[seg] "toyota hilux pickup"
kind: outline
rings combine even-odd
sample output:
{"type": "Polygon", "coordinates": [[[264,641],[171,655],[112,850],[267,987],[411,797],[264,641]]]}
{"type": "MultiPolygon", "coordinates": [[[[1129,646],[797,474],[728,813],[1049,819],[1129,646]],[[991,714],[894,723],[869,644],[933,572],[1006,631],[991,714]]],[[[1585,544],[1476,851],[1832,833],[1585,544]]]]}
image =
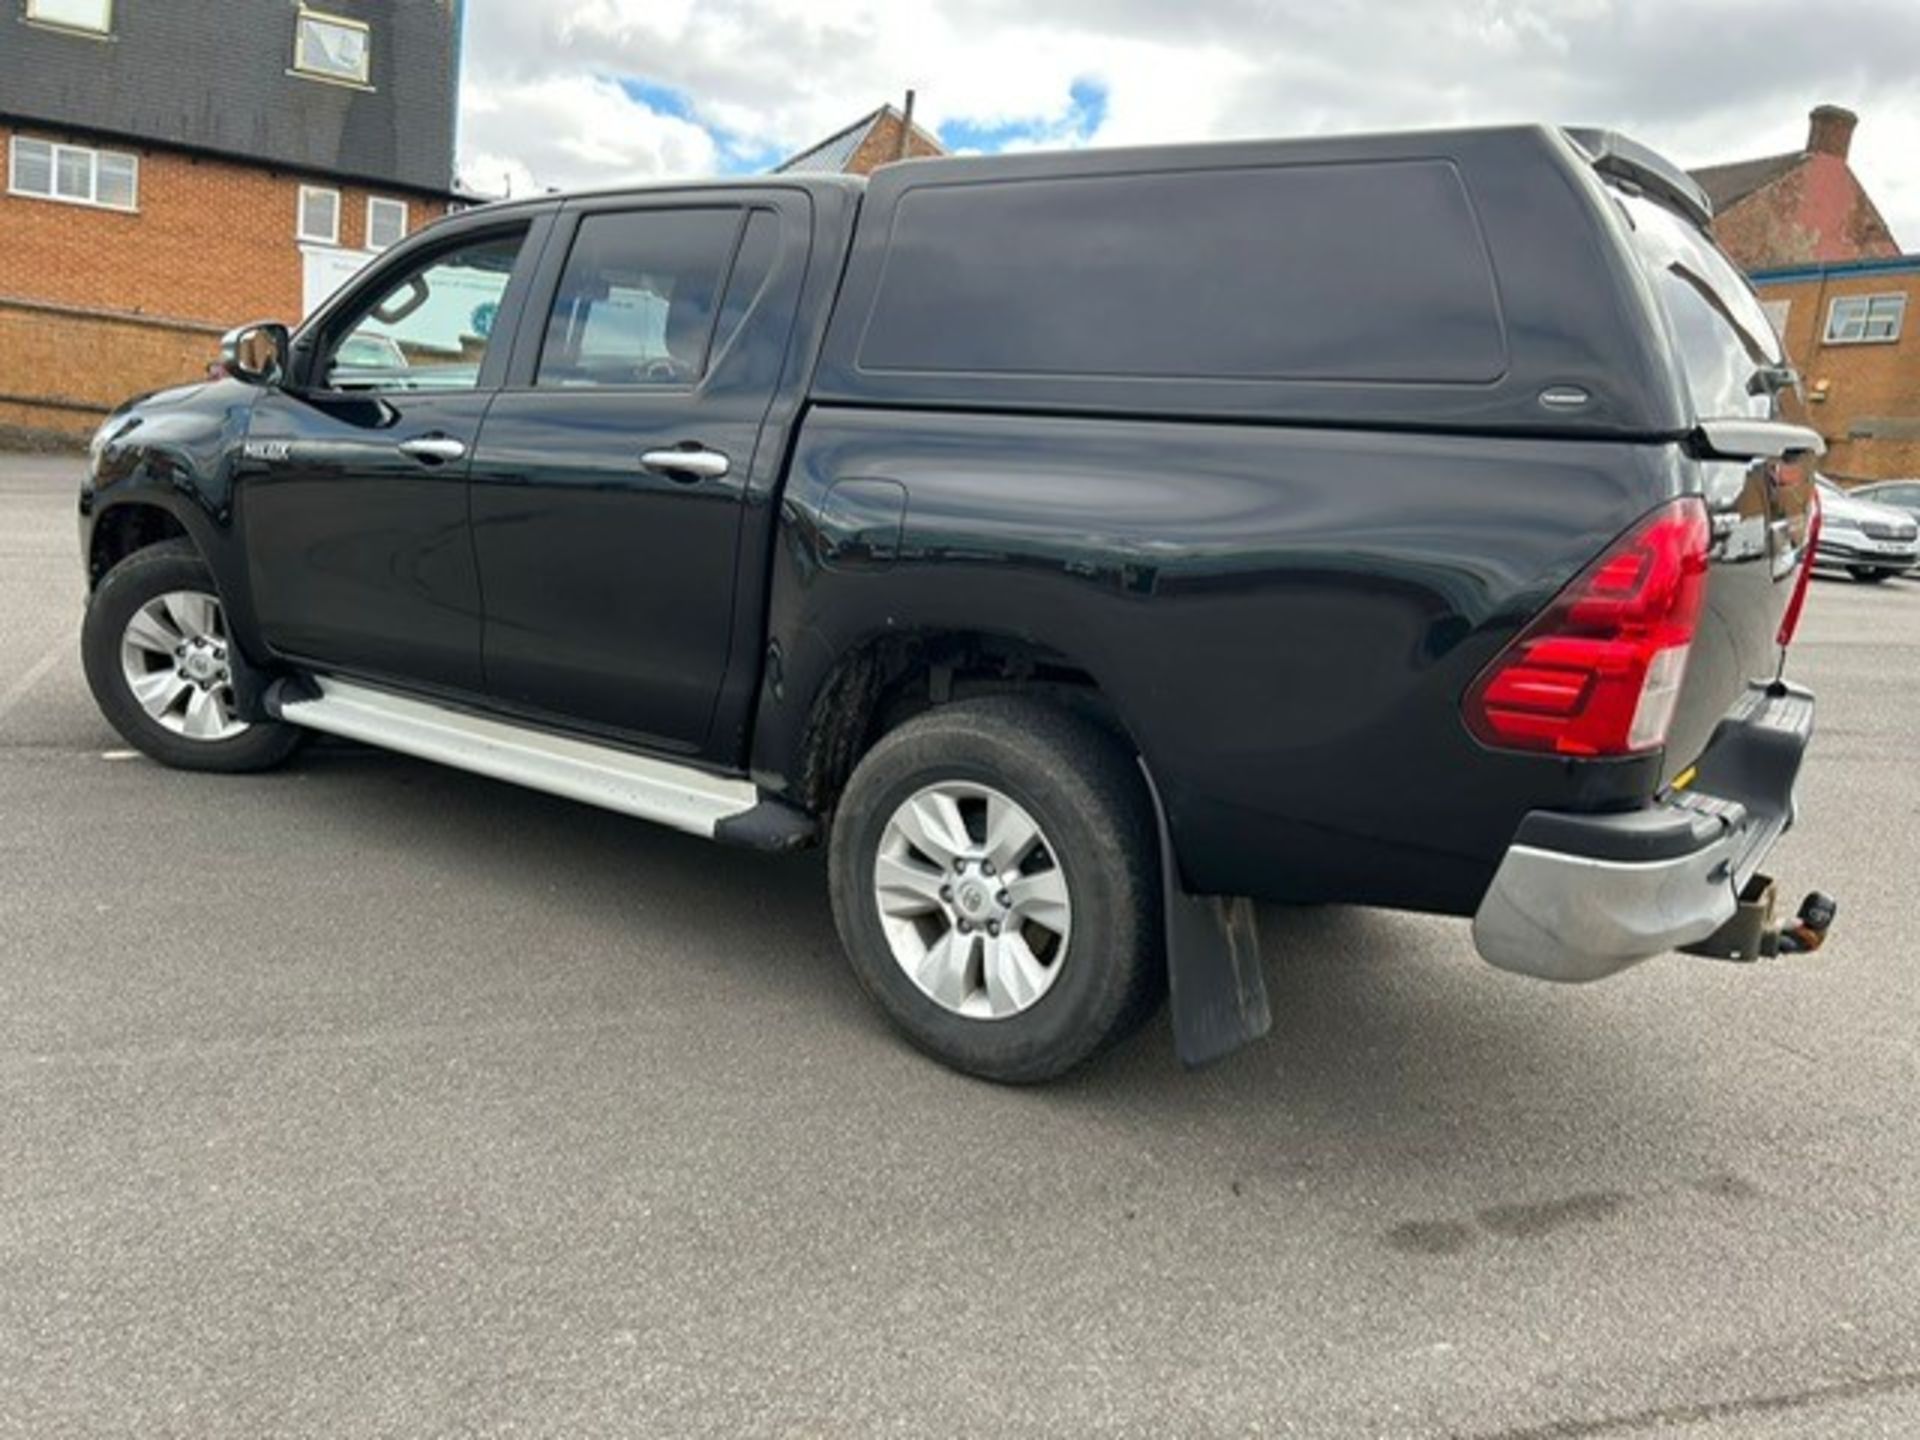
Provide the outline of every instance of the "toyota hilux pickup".
{"type": "Polygon", "coordinates": [[[1665,159],[1613,133],[1524,127],[909,162],[860,178],[788,175],[546,196],[457,213],[396,245],[294,330],[263,322],[232,332],[213,378],[127,403],[98,429],[80,497],[85,671],[102,711],[131,744],[168,766],[234,773],[285,763],[310,731],[351,738],[752,848],[824,844],[835,923],[862,984],[911,1041],[956,1068],[1006,1082],[1045,1080],[1093,1056],[1171,1000],[1175,1046],[1189,1064],[1222,1056],[1269,1025],[1251,901],[1350,902],[1465,916],[1487,962],[1544,980],[1590,981],[1675,948],[1738,959],[1817,945],[1831,907],[1776,924],[1762,861],[1788,823],[1815,702],[1782,674],[1817,541],[1816,434],[1783,418],[1795,380],[1754,292],[1711,240],[1707,198],[1665,159]]]}

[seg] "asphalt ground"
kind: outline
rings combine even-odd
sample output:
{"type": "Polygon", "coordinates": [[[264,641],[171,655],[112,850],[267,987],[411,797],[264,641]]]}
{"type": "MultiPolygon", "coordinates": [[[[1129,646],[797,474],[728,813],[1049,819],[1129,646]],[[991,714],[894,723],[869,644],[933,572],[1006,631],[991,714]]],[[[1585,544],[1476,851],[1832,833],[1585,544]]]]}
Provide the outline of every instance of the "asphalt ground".
{"type": "Polygon", "coordinates": [[[1914,887],[1920,871],[1920,585],[1817,584],[1791,672],[1821,693],[1820,732],[1802,780],[1802,822],[1773,856],[1784,888],[1835,891],[1841,922],[1820,957],[1756,968],[1665,958],[1598,986],[1566,990],[1496,973],[1475,958],[1464,923],[1341,908],[1262,913],[1274,1034],[1209,1072],[1182,1073],[1163,1020],[1093,1069],[1045,1090],[1004,1090],[949,1074],[904,1047],[867,1004],[837,952],[818,856],[760,857],[368,749],[316,744],[285,772],[239,779],[178,774],[126,755],[80,677],[72,461],[0,457],[0,1434],[25,1436],[888,1435],[1879,1436],[1920,1434],[1920,1125],[1914,887]]]}

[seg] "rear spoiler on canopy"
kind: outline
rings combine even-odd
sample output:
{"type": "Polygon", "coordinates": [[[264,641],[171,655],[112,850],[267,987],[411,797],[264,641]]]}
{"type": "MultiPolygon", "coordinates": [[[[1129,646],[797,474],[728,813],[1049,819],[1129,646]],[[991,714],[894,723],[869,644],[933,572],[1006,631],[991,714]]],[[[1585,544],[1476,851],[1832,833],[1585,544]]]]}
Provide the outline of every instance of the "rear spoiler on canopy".
{"type": "Polygon", "coordinates": [[[1614,131],[1592,128],[1568,128],[1562,133],[1587,156],[1597,172],[1632,184],[1680,211],[1702,229],[1713,219],[1713,206],[1704,189],[1683,170],[1649,148],[1614,131]]]}

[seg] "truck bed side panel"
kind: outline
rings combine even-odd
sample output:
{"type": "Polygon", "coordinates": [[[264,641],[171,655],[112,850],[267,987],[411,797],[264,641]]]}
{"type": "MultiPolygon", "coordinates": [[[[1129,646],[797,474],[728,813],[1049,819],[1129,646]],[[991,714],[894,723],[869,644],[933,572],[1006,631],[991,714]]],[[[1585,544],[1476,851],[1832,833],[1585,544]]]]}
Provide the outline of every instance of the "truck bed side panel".
{"type": "Polygon", "coordinates": [[[1688,483],[1678,452],[1662,445],[1382,434],[1256,426],[831,408],[808,412],[783,498],[772,581],[768,683],[761,694],[753,767],[762,780],[794,775],[808,711],[836,662],[881,635],[981,631],[1041,646],[1094,677],[1148,760],[1168,807],[1189,886],[1204,891],[1471,910],[1527,809],[1593,809],[1641,802],[1655,787],[1660,757],[1584,764],[1486,751],[1462,727],[1459,699],[1483,664],[1568,580],[1635,519],[1688,483]],[[825,497],[844,478],[902,487],[906,504],[897,557],[876,566],[829,563],[849,511],[825,497]]]}

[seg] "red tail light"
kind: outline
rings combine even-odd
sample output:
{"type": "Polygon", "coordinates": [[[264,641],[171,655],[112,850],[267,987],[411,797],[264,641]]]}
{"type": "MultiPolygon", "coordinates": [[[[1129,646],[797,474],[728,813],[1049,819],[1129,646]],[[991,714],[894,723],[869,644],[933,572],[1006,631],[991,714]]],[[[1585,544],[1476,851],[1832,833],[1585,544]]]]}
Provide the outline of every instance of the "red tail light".
{"type": "Polygon", "coordinates": [[[1782,648],[1790,644],[1797,629],[1811,580],[1814,558],[1821,530],[1822,510],[1819,493],[1816,487],[1810,496],[1808,520],[1798,575],[1794,583],[1794,589],[1777,634],[1777,642],[1782,648]]]}
{"type": "Polygon", "coordinates": [[[1655,749],[1664,743],[1681,686],[1704,595],[1711,533],[1706,508],[1697,496],[1666,503],[1637,524],[1572,581],[1536,619],[1489,664],[1466,694],[1464,712],[1469,731],[1488,746],[1580,756],[1615,756],[1655,749]]]}

